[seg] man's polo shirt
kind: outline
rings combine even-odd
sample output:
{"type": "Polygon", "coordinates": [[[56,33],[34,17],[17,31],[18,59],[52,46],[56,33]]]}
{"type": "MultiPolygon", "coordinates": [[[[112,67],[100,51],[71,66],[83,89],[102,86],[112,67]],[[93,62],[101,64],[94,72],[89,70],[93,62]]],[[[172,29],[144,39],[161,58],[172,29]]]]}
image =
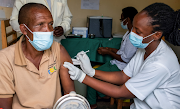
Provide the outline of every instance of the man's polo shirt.
{"type": "Polygon", "coordinates": [[[22,38],[15,44],[0,51],[0,98],[8,98],[13,97],[13,103],[12,105],[13,109],[27,109],[25,108],[32,109],[52,108],[55,103],[61,96],[61,92],[59,75],[60,63],[60,45],[56,42],[54,41],[50,49],[46,50],[43,55],[39,66],[39,70],[36,68],[34,64],[27,59],[23,53],[22,48],[22,44],[21,44],[24,37],[20,37],[22,38]]]}

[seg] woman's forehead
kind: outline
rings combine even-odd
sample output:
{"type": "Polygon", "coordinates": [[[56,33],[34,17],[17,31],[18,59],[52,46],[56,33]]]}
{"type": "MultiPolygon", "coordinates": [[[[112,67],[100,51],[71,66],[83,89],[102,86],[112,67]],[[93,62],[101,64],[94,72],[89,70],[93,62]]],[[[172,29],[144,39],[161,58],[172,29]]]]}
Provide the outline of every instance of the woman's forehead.
{"type": "Polygon", "coordinates": [[[137,28],[147,29],[148,28],[153,26],[151,24],[152,18],[148,16],[148,14],[144,11],[139,12],[134,18],[133,21],[133,26],[137,28]]]}

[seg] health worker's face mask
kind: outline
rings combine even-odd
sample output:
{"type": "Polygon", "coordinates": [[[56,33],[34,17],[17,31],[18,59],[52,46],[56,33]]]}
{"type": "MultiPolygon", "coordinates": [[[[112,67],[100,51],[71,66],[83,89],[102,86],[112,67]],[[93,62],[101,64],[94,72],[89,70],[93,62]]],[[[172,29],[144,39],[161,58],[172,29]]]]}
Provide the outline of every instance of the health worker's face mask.
{"type": "Polygon", "coordinates": [[[24,23],[24,25],[33,35],[33,41],[31,41],[29,37],[27,35],[25,36],[29,39],[28,40],[34,48],[38,51],[42,51],[46,50],[50,48],[53,42],[53,31],[49,32],[32,32],[24,23]]]}
{"type": "Polygon", "coordinates": [[[131,31],[130,34],[129,39],[130,37],[130,41],[135,47],[140,48],[146,48],[150,43],[154,41],[154,39],[152,40],[148,43],[142,43],[143,39],[145,39],[151,36],[156,33],[156,32],[149,35],[145,37],[144,38],[131,31]]]}
{"type": "Polygon", "coordinates": [[[124,19],[125,20],[121,21],[121,27],[124,29],[128,29],[127,24],[129,23],[127,22],[124,26],[123,22],[128,18],[124,19]]]}

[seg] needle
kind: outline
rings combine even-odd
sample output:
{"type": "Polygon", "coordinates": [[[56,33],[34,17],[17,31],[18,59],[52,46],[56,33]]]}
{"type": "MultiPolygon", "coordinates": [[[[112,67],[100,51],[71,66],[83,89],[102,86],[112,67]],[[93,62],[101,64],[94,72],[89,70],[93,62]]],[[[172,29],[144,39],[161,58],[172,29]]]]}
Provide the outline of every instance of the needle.
{"type": "MultiPolygon", "coordinates": [[[[88,50],[83,53],[85,53],[89,52],[89,50],[88,50]]],[[[74,56],[75,59],[77,56],[74,56]]]]}
{"type": "Polygon", "coordinates": [[[86,53],[90,51],[88,50],[86,51],[84,52],[86,53]]]}

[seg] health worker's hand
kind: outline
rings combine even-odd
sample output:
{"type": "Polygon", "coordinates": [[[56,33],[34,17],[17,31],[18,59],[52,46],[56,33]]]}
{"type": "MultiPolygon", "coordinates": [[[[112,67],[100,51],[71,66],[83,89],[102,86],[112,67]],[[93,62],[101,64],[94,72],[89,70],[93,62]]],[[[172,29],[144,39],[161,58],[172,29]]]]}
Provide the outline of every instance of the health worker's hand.
{"type": "Polygon", "coordinates": [[[97,50],[98,53],[102,55],[110,54],[109,53],[110,49],[107,47],[99,47],[97,50]]]}
{"type": "Polygon", "coordinates": [[[68,62],[64,62],[63,66],[69,69],[68,73],[70,74],[70,78],[73,80],[77,80],[81,83],[82,83],[86,75],[83,71],[76,67],[72,64],[68,62]]]}
{"type": "Polygon", "coordinates": [[[87,55],[84,51],[82,51],[78,53],[76,57],[78,59],[72,59],[74,65],[80,65],[81,69],[88,75],[91,77],[93,77],[95,74],[95,69],[92,68],[89,57],[87,55]]]}
{"type": "Polygon", "coordinates": [[[53,35],[57,37],[59,37],[63,35],[64,33],[63,27],[62,26],[58,26],[54,28],[54,34],[53,35]]]}

